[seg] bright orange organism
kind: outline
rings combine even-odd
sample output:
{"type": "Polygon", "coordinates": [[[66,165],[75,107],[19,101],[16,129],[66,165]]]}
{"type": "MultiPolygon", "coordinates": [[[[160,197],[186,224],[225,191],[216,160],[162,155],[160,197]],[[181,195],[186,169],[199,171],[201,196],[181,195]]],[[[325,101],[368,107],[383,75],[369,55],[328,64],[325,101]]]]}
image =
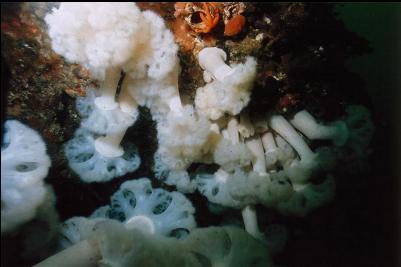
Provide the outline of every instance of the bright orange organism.
{"type": "Polygon", "coordinates": [[[175,8],[174,16],[178,19],[179,17],[183,17],[194,33],[198,34],[203,33],[205,34],[211,32],[216,27],[221,19],[225,25],[224,36],[233,36],[239,33],[242,29],[246,22],[246,18],[241,13],[245,12],[246,5],[242,2],[228,2],[224,3],[214,2],[176,2],[174,6],[175,8]]]}
{"type": "Polygon", "coordinates": [[[225,26],[224,35],[227,36],[233,36],[238,34],[242,29],[245,24],[246,20],[244,16],[242,15],[237,15],[230,20],[228,22],[225,26]]]}
{"type": "Polygon", "coordinates": [[[211,31],[217,24],[219,20],[220,17],[218,8],[216,6],[213,2],[202,2],[202,4],[203,10],[199,10],[200,19],[201,17],[203,23],[203,27],[201,28],[195,28],[194,31],[198,33],[207,33],[211,31]]]}
{"type": "Polygon", "coordinates": [[[177,18],[183,16],[189,25],[195,33],[208,33],[218,24],[220,17],[220,3],[208,2],[176,2],[174,6],[175,10],[174,16],[177,18]]]}

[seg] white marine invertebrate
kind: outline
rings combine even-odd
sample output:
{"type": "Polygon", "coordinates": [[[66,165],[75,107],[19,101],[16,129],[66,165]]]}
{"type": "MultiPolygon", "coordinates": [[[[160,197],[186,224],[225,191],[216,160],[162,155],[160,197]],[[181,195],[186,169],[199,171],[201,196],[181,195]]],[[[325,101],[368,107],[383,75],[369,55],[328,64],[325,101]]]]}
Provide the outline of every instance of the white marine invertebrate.
{"type": "Polygon", "coordinates": [[[83,129],[78,129],[75,133],[73,138],[66,143],[64,147],[64,152],[69,164],[70,168],[79,175],[84,182],[101,182],[108,181],[114,178],[136,170],[139,166],[141,162],[137,148],[133,144],[129,143],[124,144],[124,150],[120,151],[120,146],[121,136],[109,141],[114,146],[105,147],[97,146],[95,142],[102,139],[95,139],[96,136],[83,129]]]}
{"type": "Polygon", "coordinates": [[[181,240],[147,233],[136,229],[128,229],[118,222],[109,220],[94,223],[90,222],[86,228],[86,239],[75,244],[36,265],[37,267],[58,266],[68,258],[71,265],[78,266],[104,265],[109,266],[147,266],[151,267],[190,266],[196,267],[209,266],[240,267],[245,266],[266,267],[273,266],[270,253],[267,244],[254,238],[241,229],[233,227],[212,227],[195,229],[189,236],[181,240]]]}
{"type": "Polygon", "coordinates": [[[141,178],[141,179],[124,182],[119,189],[111,198],[111,205],[108,207],[102,207],[102,212],[98,216],[103,214],[108,218],[115,219],[123,222],[128,229],[136,228],[153,234],[168,235],[179,234],[180,231],[190,231],[196,227],[196,223],[193,216],[195,211],[190,201],[182,194],[178,192],[169,192],[162,189],[153,189],[148,178],[141,178]]]}
{"type": "Polygon", "coordinates": [[[1,233],[12,230],[35,217],[36,211],[45,198],[47,190],[45,186],[44,179],[47,175],[51,162],[46,150],[46,145],[38,133],[20,122],[15,120],[8,120],[5,124],[6,131],[4,137],[1,153],[1,199],[2,203],[1,212],[1,233]]]}
{"type": "Polygon", "coordinates": [[[226,55],[224,51],[215,47],[210,48],[204,48],[199,54],[199,64],[205,69],[206,77],[211,75],[214,80],[210,79],[206,79],[208,83],[203,87],[197,89],[195,100],[196,107],[198,111],[213,120],[220,118],[225,113],[235,115],[239,114],[243,107],[247,105],[250,99],[250,93],[256,73],[256,60],[249,56],[244,64],[233,64],[231,67],[225,64],[226,55]]]}
{"type": "Polygon", "coordinates": [[[337,121],[327,125],[322,124],[318,123],[314,117],[310,113],[305,110],[302,110],[297,113],[294,116],[290,121],[292,125],[301,132],[308,138],[313,140],[316,139],[328,139],[332,140],[335,145],[340,146],[344,144],[348,139],[348,130],[345,122],[341,121],[337,121]]]}

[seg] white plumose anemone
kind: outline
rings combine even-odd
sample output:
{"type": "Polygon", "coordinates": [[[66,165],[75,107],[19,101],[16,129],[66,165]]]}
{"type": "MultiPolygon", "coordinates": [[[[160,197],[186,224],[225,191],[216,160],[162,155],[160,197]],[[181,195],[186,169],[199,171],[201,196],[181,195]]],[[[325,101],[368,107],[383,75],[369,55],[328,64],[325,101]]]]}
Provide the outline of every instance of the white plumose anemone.
{"type": "Polygon", "coordinates": [[[15,120],[10,120],[5,122],[5,133],[1,153],[1,199],[2,203],[1,212],[1,229],[2,233],[12,230],[35,217],[36,210],[44,200],[46,195],[47,190],[45,186],[44,179],[47,175],[51,162],[49,157],[46,152],[46,145],[38,133],[20,122],[15,120]]]}

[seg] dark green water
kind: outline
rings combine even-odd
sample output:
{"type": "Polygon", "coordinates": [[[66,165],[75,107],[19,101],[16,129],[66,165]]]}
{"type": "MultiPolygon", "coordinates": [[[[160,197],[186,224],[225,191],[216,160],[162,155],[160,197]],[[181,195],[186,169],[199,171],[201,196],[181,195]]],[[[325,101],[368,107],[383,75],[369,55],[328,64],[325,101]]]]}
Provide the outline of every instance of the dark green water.
{"type": "Polygon", "coordinates": [[[373,154],[373,167],[371,176],[372,188],[371,196],[373,200],[366,203],[372,203],[370,224],[375,229],[370,229],[363,225],[360,226],[361,231],[371,231],[375,237],[372,244],[361,244],[361,247],[373,246],[372,255],[366,255],[366,266],[401,266],[401,149],[401,35],[401,3],[349,3],[336,7],[340,17],[349,28],[368,39],[373,50],[371,54],[351,59],[347,63],[349,69],[359,74],[364,78],[368,92],[375,109],[376,128],[375,147],[373,154]]]}
{"type": "Polygon", "coordinates": [[[396,114],[397,108],[397,97],[399,102],[401,87],[401,3],[362,3],[351,3],[349,4],[339,5],[337,9],[339,16],[345,23],[349,29],[358,33],[369,40],[370,44],[373,49],[372,53],[349,60],[347,67],[355,72],[359,73],[365,79],[368,91],[373,103],[380,113],[387,114],[396,114]]]}

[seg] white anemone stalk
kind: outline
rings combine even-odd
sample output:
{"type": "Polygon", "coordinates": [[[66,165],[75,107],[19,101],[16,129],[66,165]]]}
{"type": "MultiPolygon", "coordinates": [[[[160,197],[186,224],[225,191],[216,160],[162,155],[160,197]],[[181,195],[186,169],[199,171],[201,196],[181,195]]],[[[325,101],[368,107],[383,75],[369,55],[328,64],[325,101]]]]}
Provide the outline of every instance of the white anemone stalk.
{"type": "Polygon", "coordinates": [[[126,75],[122,83],[121,90],[118,100],[120,107],[121,110],[126,113],[133,114],[137,113],[138,108],[138,104],[132,97],[129,92],[129,88],[130,82],[133,80],[127,75],[126,75]]]}
{"type": "Polygon", "coordinates": [[[252,137],[255,133],[255,129],[252,122],[251,121],[248,113],[246,112],[242,112],[240,115],[240,119],[239,130],[240,134],[245,138],[247,138],[252,137]]]}
{"type": "Polygon", "coordinates": [[[252,205],[246,205],[242,210],[242,215],[244,223],[245,229],[249,234],[258,239],[264,239],[264,234],[260,231],[257,220],[257,212],[254,206],[252,205]]]}
{"type": "Polygon", "coordinates": [[[317,156],[309,147],[305,141],[302,137],[291,125],[283,116],[279,115],[273,115],[270,119],[270,126],[290,144],[295,150],[298,154],[301,160],[294,160],[288,165],[284,166],[284,170],[288,176],[290,178],[294,181],[299,182],[303,182],[307,181],[310,177],[312,173],[317,167],[317,156]]]}
{"type": "Polygon", "coordinates": [[[102,137],[98,137],[95,141],[95,148],[97,152],[106,157],[110,157],[110,158],[123,156],[122,155],[124,154],[124,150],[120,144],[126,132],[126,130],[130,127],[126,127],[126,128],[119,132],[107,135],[102,137]]]}
{"type": "Polygon", "coordinates": [[[105,73],[104,80],[101,85],[100,92],[100,96],[95,98],[94,102],[97,107],[102,110],[108,111],[109,110],[113,110],[119,107],[115,100],[116,92],[120,78],[121,72],[120,74],[120,69],[116,68],[109,68],[105,73]]]}
{"type": "MultiPolygon", "coordinates": [[[[242,210],[242,215],[244,223],[245,230],[254,237],[263,240],[264,236],[259,229],[257,219],[257,214],[256,210],[253,205],[246,205],[242,210]]],[[[253,138],[255,139],[245,142],[248,147],[251,151],[256,157],[256,161],[253,165],[253,170],[261,174],[266,174],[265,161],[264,155],[263,148],[260,138],[253,138]]],[[[227,129],[228,136],[233,144],[237,144],[239,141],[239,133],[238,122],[235,118],[231,118],[228,124],[227,129]]]]}
{"type": "MultiPolygon", "coordinates": [[[[113,77],[111,72],[106,72],[106,78],[105,85],[109,85],[102,89],[102,96],[95,98],[95,103],[99,108],[99,104],[104,110],[120,108],[124,112],[136,117],[138,112],[138,105],[134,99],[130,95],[128,91],[129,77],[125,77],[123,81],[122,86],[121,92],[119,96],[118,103],[114,100],[117,86],[115,83],[118,82],[115,75],[113,77]],[[110,88],[115,85],[114,91],[110,88]],[[108,74],[111,77],[107,77],[108,74]]],[[[120,131],[110,133],[102,137],[98,137],[95,141],[95,149],[102,155],[106,157],[119,157],[124,154],[124,150],[121,145],[121,142],[127,130],[130,126],[127,125],[126,127],[121,127],[120,131]]]]}
{"type": "Polygon", "coordinates": [[[236,121],[238,120],[234,117],[230,119],[227,125],[227,130],[228,136],[226,137],[231,140],[232,144],[236,144],[239,143],[238,121],[236,121]]]}
{"type": "Polygon", "coordinates": [[[261,175],[265,175],[266,173],[266,164],[265,155],[261,138],[259,136],[255,136],[245,141],[245,143],[249,149],[255,157],[255,158],[252,163],[253,163],[253,170],[261,175]]]}
{"type": "Polygon", "coordinates": [[[231,75],[234,71],[230,66],[225,63],[227,56],[224,50],[220,49],[216,47],[209,47],[201,50],[198,55],[199,64],[207,73],[212,75],[215,79],[219,81],[223,81],[225,77],[231,75]]]}
{"type": "Polygon", "coordinates": [[[270,126],[286,140],[296,151],[302,159],[310,159],[314,158],[314,153],[309,147],[300,135],[288,122],[283,116],[279,115],[273,115],[270,121],[270,126]]]}
{"type": "Polygon", "coordinates": [[[348,129],[346,123],[342,121],[337,121],[329,125],[319,124],[316,120],[310,113],[304,110],[298,112],[290,122],[297,129],[303,133],[307,137],[312,140],[317,139],[328,139],[333,141],[336,146],[341,146],[345,144],[348,138],[348,129]]]}
{"type": "Polygon", "coordinates": [[[272,133],[271,132],[267,132],[263,134],[261,139],[265,153],[266,168],[269,169],[274,169],[275,165],[278,160],[278,148],[274,139],[274,137],[272,133]]]}
{"type": "MultiPolygon", "coordinates": [[[[256,157],[256,161],[253,162],[253,171],[258,173],[260,175],[266,175],[266,165],[263,147],[262,142],[260,136],[254,137],[246,141],[246,144],[250,150],[256,157]]],[[[259,229],[257,219],[257,211],[253,205],[246,205],[242,210],[242,215],[246,231],[256,238],[260,239],[264,239],[264,235],[259,229]]]]}

